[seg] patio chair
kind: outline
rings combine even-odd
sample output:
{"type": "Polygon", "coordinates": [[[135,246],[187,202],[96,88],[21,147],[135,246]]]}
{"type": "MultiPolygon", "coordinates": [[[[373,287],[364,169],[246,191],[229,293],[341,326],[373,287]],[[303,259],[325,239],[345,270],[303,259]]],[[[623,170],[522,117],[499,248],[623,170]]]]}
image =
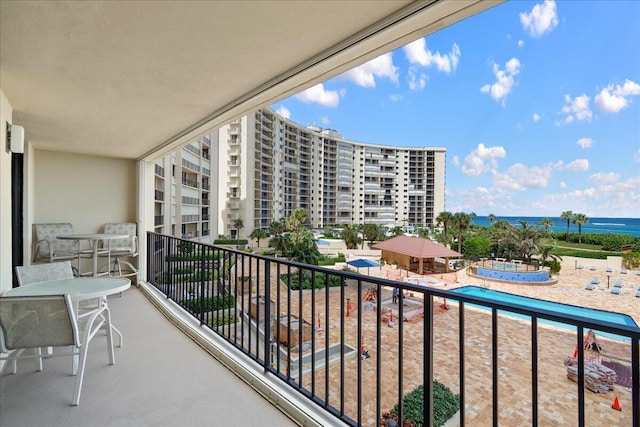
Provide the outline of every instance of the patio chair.
{"type": "Polygon", "coordinates": [[[610,292],[613,294],[620,295],[622,290],[622,287],[614,287],[616,286],[612,287],[610,292]]]}
{"type": "Polygon", "coordinates": [[[593,278],[591,281],[592,284],[598,284],[600,283],[600,279],[596,277],[597,278],[593,278]]]}
{"type": "Polygon", "coordinates": [[[640,285],[639,285],[637,290],[636,291],[635,296],[639,298],[640,298],[640,285]]]}
{"type": "Polygon", "coordinates": [[[70,260],[78,260],[78,266],[80,261],[80,251],[78,241],[72,240],[59,240],[56,236],[63,235],[73,234],[73,226],[69,223],[49,223],[47,224],[33,224],[35,243],[32,260],[33,263],[43,263],[70,260]]]}
{"type": "MultiPolygon", "coordinates": [[[[16,266],[16,273],[19,286],[23,286],[31,284],[64,279],[73,279],[74,275],[70,261],[65,261],[61,262],[56,262],[40,264],[36,264],[28,266],[16,266]]],[[[99,309],[103,301],[99,299],[81,301],[78,305],[78,316],[81,317],[89,315],[95,310],[99,309]]],[[[49,348],[46,353],[49,357],[53,351],[49,348]]]]}
{"type": "Polygon", "coordinates": [[[0,351],[10,355],[0,357],[0,360],[8,360],[12,362],[14,375],[16,371],[16,359],[36,357],[38,361],[38,370],[42,371],[42,360],[39,349],[43,347],[51,346],[55,347],[72,346],[71,351],[54,354],[54,356],[73,356],[79,356],[79,363],[74,365],[73,373],[76,377],[72,401],[74,406],[79,404],[88,347],[91,340],[100,329],[104,328],[107,339],[109,364],[115,364],[109,307],[103,306],[80,324],[74,313],[73,306],[69,295],[53,295],[51,296],[14,297],[0,297],[0,351]],[[35,349],[35,356],[24,355],[24,349],[35,349]]]}
{"type": "Polygon", "coordinates": [[[29,285],[30,284],[56,280],[61,279],[71,279],[74,277],[72,267],[70,261],[66,261],[62,262],[55,262],[25,266],[16,266],[16,272],[19,286],[29,285]]]}
{"type": "Polygon", "coordinates": [[[98,256],[109,258],[110,263],[106,266],[111,276],[137,276],[138,272],[137,268],[131,263],[122,259],[128,257],[135,258],[138,254],[137,225],[134,223],[107,223],[104,227],[104,234],[126,234],[130,237],[122,239],[113,239],[104,243],[103,249],[110,249],[102,253],[98,256]]]}
{"type": "Polygon", "coordinates": [[[594,290],[596,288],[596,284],[592,282],[590,283],[588,283],[585,287],[586,290],[594,290]]]}

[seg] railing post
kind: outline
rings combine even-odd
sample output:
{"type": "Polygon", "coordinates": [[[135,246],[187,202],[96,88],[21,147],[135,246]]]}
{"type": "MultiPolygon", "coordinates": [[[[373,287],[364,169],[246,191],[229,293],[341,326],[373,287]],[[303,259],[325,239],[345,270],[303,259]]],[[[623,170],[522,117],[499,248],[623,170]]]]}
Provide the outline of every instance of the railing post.
{"type": "Polygon", "coordinates": [[[271,329],[271,309],[270,305],[271,299],[271,290],[270,263],[265,260],[264,275],[265,298],[264,321],[264,362],[264,372],[266,373],[271,363],[271,338],[272,334],[271,329]]]}

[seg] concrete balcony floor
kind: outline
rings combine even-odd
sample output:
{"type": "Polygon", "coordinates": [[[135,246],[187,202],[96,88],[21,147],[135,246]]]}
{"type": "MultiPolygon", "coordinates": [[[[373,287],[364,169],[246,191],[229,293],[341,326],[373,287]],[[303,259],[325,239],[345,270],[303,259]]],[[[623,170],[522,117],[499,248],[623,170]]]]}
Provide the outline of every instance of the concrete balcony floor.
{"type": "Polygon", "coordinates": [[[285,426],[297,424],[275,406],[178,329],[152,305],[139,289],[133,287],[121,296],[111,297],[109,301],[113,322],[124,335],[124,347],[115,349],[116,365],[108,365],[106,340],[102,334],[95,336],[90,346],[80,402],[78,407],[70,406],[75,380],[71,373],[71,357],[55,357],[44,360],[44,372],[37,372],[35,359],[18,360],[18,373],[14,375],[4,373],[0,378],[0,426],[88,426],[118,425],[195,426],[201,425],[222,426],[285,426]]]}

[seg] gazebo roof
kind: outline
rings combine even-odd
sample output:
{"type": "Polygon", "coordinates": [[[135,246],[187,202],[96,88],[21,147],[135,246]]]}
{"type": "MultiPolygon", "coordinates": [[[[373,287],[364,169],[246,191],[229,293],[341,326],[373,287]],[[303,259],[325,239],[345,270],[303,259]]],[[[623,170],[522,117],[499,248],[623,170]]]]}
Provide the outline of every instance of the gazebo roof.
{"type": "Polygon", "coordinates": [[[440,257],[443,258],[461,257],[463,255],[444,246],[433,242],[427,239],[415,236],[406,236],[402,235],[376,244],[371,247],[374,249],[379,249],[423,259],[440,257]]]}

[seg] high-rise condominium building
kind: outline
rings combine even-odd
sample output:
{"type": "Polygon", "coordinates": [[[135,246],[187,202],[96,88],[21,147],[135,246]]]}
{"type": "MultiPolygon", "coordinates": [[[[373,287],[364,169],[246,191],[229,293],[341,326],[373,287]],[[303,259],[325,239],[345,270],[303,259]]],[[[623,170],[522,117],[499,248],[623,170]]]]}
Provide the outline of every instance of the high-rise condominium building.
{"type": "Polygon", "coordinates": [[[156,169],[156,215],[163,223],[156,222],[163,232],[190,237],[216,236],[243,237],[256,228],[267,228],[272,221],[287,218],[296,208],[304,208],[309,213],[312,225],[319,228],[329,225],[373,223],[392,227],[405,225],[420,226],[431,225],[440,212],[444,210],[446,147],[402,147],[398,141],[389,141],[389,146],[345,140],[337,131],[297,124],[266,108],[243,117],[159,160],[156,169]],[[158,201],[160,191],[170,192],[172,198],[158,201]],[[239,218],[244,226],[239,231],[234,224],[239,218]],[[171,166],[171,180],[166,178],[167,165],[171,166]],[[161,177],[157,170],[164,168],[165,177],[161,177]]]}

